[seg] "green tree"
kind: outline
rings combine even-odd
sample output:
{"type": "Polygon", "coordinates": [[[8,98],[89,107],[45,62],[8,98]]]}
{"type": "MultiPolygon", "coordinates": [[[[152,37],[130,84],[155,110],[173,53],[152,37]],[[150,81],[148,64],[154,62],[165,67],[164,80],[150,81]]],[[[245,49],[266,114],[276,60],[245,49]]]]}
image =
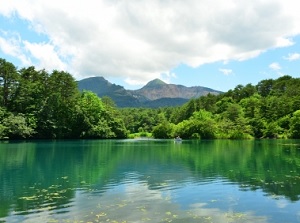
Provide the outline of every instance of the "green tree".
{"type": "Polygon", "coordinates": [[[89,91],[83,91],[80,98],[78,102],[79,110],[79,111],[76,117],[77,121],[77,128],[80,129],[80,137],[95,137],[99,136],[99,129],[97,129],[97,127],[100,123],[101,117],[104,111],[104,107],[102,102],[100,98],[94,93],[89,91]]]}
{"type": "Polygon", "coordinates": [[[273,81],[272,90],[271,88],[270,95],[277,96],[277,97],[281,96],[285,94],[288,87],[289,83],[293,78],[291,76],[285,75],[273,81]]]}
{"type": "Polygon", "coordinates": [[[251,138],[252,131],[251,130],[248,119],[245,118],[243,109],[242,108],[239,104],[233,103],[228,105],[227,110],[220,114],[219,119],[219,124],[221,132],[219,133],[221,137],[234,139],[238,139],[251,138]]]}
{"type": "Polygon", "coordinates": [[[298,138],[299,140],[300,136],[300,110],[298,110],[294,112],[292,117],[290,121],[290,133],[292,138],[298,138]]]}
{"type": "Polygon", "coordinates": [[[227,107],[231,106],[229,105],[234,103],[234,101],[232,97],[227,97],[227,96],[222,98],[217,102],[216,103],[217,108],[216,113],[218,113],[219,114],[224,112],[229,108],[227,107]]]}
{"type": "Polygon", "coordinates": [[[172,138],[173,136],[173,125],[166,121],[163,121],[158,125],[154,127],[152,133],[154,138],[167,139],[172,138]]]}
{"type": "Polygon", "coordinates": [[[197,130],[199,130],[195,133],[199,134],[200,137],[204,139],[212,139],[216,137],[217,127],[212,113],[208,111],[202,109],[194,113],[193,116],[192,115],[191,120],[195,120],[195,122],[197,125],[197,130]]]}
{"type": "Polygon", "coordinates": [[[245,98],[247,98],[253,95],[256,91],[255,87],[253,85],[249,84],[248,84],[245,86],[241,85],[237,85],[232,92],[232,98],[236,101],[234,102],[239,102],[241,100],[245,98]]]}
{"type": "Polygon", "coordinates": [[[263,119],[259,117],[256,117],[249,120],[249,125],[251,126],[251,130],[253,134],[254,137],[257,138],[262,138],[264,137],[264,133],[267,127],[265,126],[267,126],[267,122],[263,119]]]}
{"type": "Polygon", "coordinates": [[[282,131],[282,128],[280,127],[276,121],[270,121],[272,122],[267,122],[266,127],[263,131],[263,137],[266,138],[279,138],[280,135],[282,131]]]}
{"type": "Polygon", "coordinates": [[[269,95],[273,87],[274,81],[275,80],[269,79],[265,80],[263,80],[258,83],[256,87],[257,88],[257,92],[262,96],[265,97],[269,95]]]}
{"type": "Polygon", "coordinates": [[[116,106],[111,99],[107,97],[104,98],[104,103],[95,93],[88,91],[83,91],[80,99],[78,104],[80,112],[77,115],[77,121],[78,119],[77,127],[81,130],[80,137],[85,138],[127,138],[127,131],[119,113],[114,106],[116,106]]]}
{"type": "Polygon", "coordinates": [[[3,120],[8,116],[6,108],[0,106],[0,139],[2,139],[6,137],[7,137],[6,134],[6,128],[7,128],[4,124],[6,123],[3,123],[3,120]]]}
{"type": "Polygon", "coordinates": [[[54,70],[51,74],[47,80],[45,84],[48,93],[45,99],[44,105],[38,115],[38,132],[40,137],[55,138],[67,138],[74,137],[73,130],[72,126],[74,126],[74,117],[76,113],[76,105],[80,95],[75,79],[67,72],[59,71],[54,70]]]}
{"type": "Polygon", "coordinates": [[[108,138],[126,138],[127,136],[127,130],[124,122],[120,113],[116,108],[116,106],[112,99],[108,97],[107,97],[102,98],[102,99],[104,106],[105,109],[104,110],[103,116],[107,123],[112,133],[110,137],[108,138]]]}
{"type": "Polygon", "coordinates": [[[199,104],[200,109],[202,109],[210,112],[215,113],[217,108],[216,103],[218,99],[218,96],[217,96],[213,94],[210,93],[205,96],[202,96],[197,100],[199,104]]]}
{"type": "Polygon", "coordinates": [[[18,139],[31,137],[35,132],[34,130],[27,121],[23,114],[16,115],[10,114],[9,116],[3,119],[3,124],[5,127],[4,131],[6,136],[11,139],[18,139]]]}
{"type": "Polygon", "coordinates": [[[261,102],[261,97],[259,94],[255,94],[251,96],[246,98],[242,99],[239,104],[243,109],[245,117],[250,118],[254,118],[258,116],[259,116],[260,112],[261,102]]]}
{"type": "Polygon", "coordinates": [[[175,130],[175,135],[179,135],[183,138],[194,138],[211,139],[215,138],[217,129],[216,128],[216,124],[213,118],[212,113],[209,112],[204,110],[199,110],[198,112],[194,112],[192,116],[187,120],[185,120],[177,124],[175,130]]]}
{"type": "Polygon", "coordinates": [[[5,59],[0,59],[0,96],[1,102],[0,100],[0,105],[9,108],[10,106],[11,100],[13,97],[18,84],[18,75],[16,67],[11,63],[6,61],[5,59]]]}
{"type": "Polygon", "coordinates": [[[199,110],[201,108],[195,99],[192,99],[178,109],[174,114],[172,118],[175,124],[176,124],[184,120],[186,120],[190,118],[193,114],[194,112],[199,110]]]}
{"type": "Polygon", "coordinates": [[[280,97],[274,96],[268,96],[263,100],[262,111],[262,117],[271,122],[273,122],[284,116],[288,114],[292,111],[292,102],[290,102],[289,98],[288,98],[284,96],[280,97]]]}
{"type": "Polygon", "coordinates": [[[18,85],[14,96],[12,99],[12,108],[14,112],[26,114],[31,114],[36,116],[42,109],[45,104],[46,99],[49,92],[46,85],[48,77],[49,76],[47,72],[43,70],[37,72],[33,66],[31,67],[21,69],[19,72],[20,74],[18,81],[18,85]]]}

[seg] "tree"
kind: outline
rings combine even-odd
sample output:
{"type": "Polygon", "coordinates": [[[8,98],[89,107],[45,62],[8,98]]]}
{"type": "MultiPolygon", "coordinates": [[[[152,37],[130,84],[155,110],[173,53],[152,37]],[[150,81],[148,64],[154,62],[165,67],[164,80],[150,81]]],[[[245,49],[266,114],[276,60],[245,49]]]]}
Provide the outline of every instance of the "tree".
{"type": "Polygon", "coordinates": [[[249,123],[248,119],[245,118],[243,109],[242,108],[239,104],[233,103],[229,104],[226,111],[220,114],[219,122],[221,127],[221,133],[219,134],[223,135],[222,137],[234,139],[238,139],[251,138],[251,133],[252,133],[250,124],[249,123]],[[222,133],[226,132],[226,134],[222,133]]]}
{"type": "Polygon", "coordinates": [[[292,102],[290,102],[290,99],[284,96],[279,97],[273,96],[268,96],[262,101],[264,102],[262,108],[263,108],[262,113],[262,117],[263,117],[269,121],[271,122],[272,121],[273,122],[286,115],[290,113],[292,110],[291,111],[292,106],[292,102]]]}
{"type": "Polygon", "coordinates": [[[267,124],[265,120],[259,117],[256,117],[249,120],[249,125],[251,126],[251,130],[253,134],[254,137],[257,138],[262,138],[264,135],[265,129],[266,131],[266,126],[267,124]]]}
{"type": "Polygon", "coordinates": [[[1,105],[8,108],[15,92],[15,90],[18,84],[18,75],[16,67],[11,63],[6,61],[6,60],[0,58],[0,100],[1,98],[0,105],[1,105]]]}
{"type": "Polygon", "coordinates": [[[47,72],[43,70],[37,72],[33,66],[31,67],[21,69],[19,72],[20,75],[18,81],[18,85],[15,94],[12,99],[12,107],[11,105],[13,111],[19,113],[36,115],[40,112],[44,105],[45,100],[49,92],[46,86],[47,81],[49,76],[47,72]]]}
{"type": "Polygon", "coordinates": [[[116,106],[112,99],[108,97],[104,97],[104,102],[102,98],[102,100],[104,103],[104,108],[103,117],[106,121],[112,133],[108,138],[119,138],[119,139],[128,137],[127,136],[127,130],[125,126],[125,124],[120,113],[116,108],[115,106],[116,106]]]}
{"type": "Polygon", "coordinates": [[[292,117],[290,121],[290,133],[292,138],[296,138],[299,139],[300,137],[300,110],[298,110],[294,112],[292,117]]]}
{"type": "Polygon", "coordinates": [[[206,139],[212,139],[216,137],[217,128],[216,123],[212,114],[212,113],[209,112],[205,110],[202,109],[197,112],[194,112],[193,116],[192,116],[191,120],[195,120],[195,124],[197,125],[197,132],[200,136],[201,138],[206,139]]]}
{"type": "Polygon", "coordinates": [[[263,132],[263,137],[266,138],[279,138],[280,133],[282,132],[282,128],[280,127],[276,121],[271,121],[266,124],[266,127],[263,132]]]}
{"type": "Polygon", "coordinates": [[[205,96],[202,96],[197,100],[200,105],[200,109],[204,109],[205,110],[213,113],[216,112],[217,106],[216,108],[216,103],[218,98],[219,97],[213,94],[210,93],[205,96]]]}
{"type": "Polygon", "coordinates": [[[77,122],[76,126],[78,127],[80,137],[96,137],[95,132],[97,132],[95,126],[99,126],[98,125],[101,119],[101,117],[104,111],[104,107],[102,102],[100,98],[94,93],[90,91],[83,91],[79,100],[78,101],[79,111],[76,116],[77,122]]]}
{"type": "Polygon", "coordinates": [[[274,81],[275,80],[269,79],[261,81],[257,84],[256,89],[257,87],[257,91],[261,96],[265,97],[269,95],[273,87],[274,81]]]}
{"type": "Polygon", "coordinates": [[[19,139],[31,137],[35,132],[33,127],[29,125],[29,124],[23,114],[15,115],[11,114],[3,120],[3,125],[5,126],[5,130],[4,131],[6,136],[10,139],[19,139]]]}
{"type": "Polygon", "coordinates": [[[77,128],[81,130],[80,137],[85,138],[127,138],[127,131],[125,127],[124,123],[115,107],[113,102],[109,97],[104,98],[104,102],[94,93],[90,91],[83,91],[79,100],[78,104],[80,112],[77,115],[77,121],[78,119],[77,128]]]}
{"type": "Polygon", "coordinates": [[[234,103],[234,101],[232,97],[226,97],[228,96],[221,98],[216,104],[217,108],[216,113],[222,113],[226,111],[230,105],[230,104],[234,103]]]}
{"type": "Polygon", "coordinates": [[[204,110],[199,110],[198,112],[194,112],[192,116],[187,120],[181,121],[183,122],[178,123],[175,129],[175,134],[180,136],[184,138],[194,138],[211,139],[215,138],[216,130],[216,124],[213,118],[212,113],[209,112],[204,110]]]}
{"type": "Polygon", "coordinates": [[[67,138],[74,137],[73,132],[73,128],[75,120],[74,118],[76,111],[76,107],[80,94],[75,80],[69,73],[62,71],[56,71],[56,70],[51,73],[45,84],[48,93],[44,100],[44,104],[41,109],[39,113],[37,118],[38,122],[38,132],[40,137],[55,138],[67,138]]]}
{"type": "Polygon", "coordinates": [[[292,80],[292,77],[290,76],[286,75],[284,76],[283,76],[279,78],[273,82],[272,91],[271,89],[270,95],[273,95],[278,97],[283,95],[285,94],[290,81],[292,80]]]}
{"type": "Polygon", "coordinates": [[[243,117],[244,115],[244,113],[242,107],[238,104],[232,103],[234,104],[229,104],[225,112],[223,112],[223,116],[234,122],[240,117],[243,117]]]}
{"type": "Polygon", "coordinates": [[[165,121],[163,122],[158,125],[154,127],[152,133],[154,138],[166,139],[174,137],[173,136],[173,128],[172,126],[169,122],[165,121]]]}
{"type": "Polygon", "coordinates": [[[8,128],[4,125],[3,120],[8,116],[6,108],[0,106],[0,139],[2,139],[6,137],[7,137],[6,134],[6,128],[8,128]]]}
{"type": "Polygon", "coordinates": [[[244,111],[245,117],[250,118],[254,118],[258,116],[260,111],[261,103],[261,96],[257,93],[249,97],[245,98],[240,101],[239,105],[241,105],[244,111]]]}

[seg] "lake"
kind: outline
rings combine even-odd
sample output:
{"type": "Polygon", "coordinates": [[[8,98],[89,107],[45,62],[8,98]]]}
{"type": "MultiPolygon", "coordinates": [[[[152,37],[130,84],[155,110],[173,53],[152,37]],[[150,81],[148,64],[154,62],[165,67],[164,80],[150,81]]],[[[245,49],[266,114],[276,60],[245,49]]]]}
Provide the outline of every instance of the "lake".
{"type": "Polygon", "coordinates": [[[0,142],[0,222],[143,222],[290,222],[300,222],[300,140],[251,140],[247,141],[213,140],[209,141],[199,140],[184,140],[178,143],[171,140],[141,140],[88,140],[66,141],[26,141],[0,142]]]}

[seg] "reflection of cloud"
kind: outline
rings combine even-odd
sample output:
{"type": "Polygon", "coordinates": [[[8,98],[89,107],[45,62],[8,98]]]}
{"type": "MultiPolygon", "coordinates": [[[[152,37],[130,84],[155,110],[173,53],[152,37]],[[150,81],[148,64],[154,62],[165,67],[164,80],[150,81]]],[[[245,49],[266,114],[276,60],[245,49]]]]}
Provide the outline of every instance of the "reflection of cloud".
{"type": "Polygon", "coordinates": [[[110,222],[114,221],[119,222],[127,221],[128,222],[169,222],[173,221],[188,222],[201,222],[205,221],[214,222],[267,222],[266,217],[259,217],[255,216],[251,213],[239,213],[231,211],[224,211],[217,208],[209,208],[207,203],[195,203],[190,205],[188,209],[184,209],[177,203],[173,201],[173,196],[172,191],[156,190],[149,190],[147,183],[136,182],[132,182],[128,184],[117,186],[106,192],[100,196],[88,193],[78,193],[73,203],[73,207],[69,208],[69,212],[63,215],[64,219],[69,219],[79,221],[96,221],[105,222],[109,219],[110,222]]]}
{"type": "Polygon", "coordinates": [[[143,196],[143,198],[147,198],[147,200],[158,200],[163,199],[162,194],[157,190],[148,190],[148,185],[146,184],[133,184],[126,186],[125,189],[126,196],[134,200],[139,200],[142,192],[143,196]]]}
{"type": "Polygon", "coordinates": [[[266,217],[258,217],[249,212],[245,212],[241,213],[230,210],[227,212],[225,212],[217,208],[205,208],[205,204],[199,203],[191,206],[191,210],[190,211],[191,215],[195,218],[201,219],[202,218],[207,220],[211,220],[208,222],[244,222],[242,223],[249,222],[263,223],[268,222],[266,217]]]}
{"type": "MultiPolygon", "coordinates": [[[[125,180],[123,183],[112,185],[105,191],[92,190],[83,191],[79,190],[75,191],[73,201],[63,207],[49,210],[48,206],[31,214],[21,216],[15,215],[4,220],[11,222],[26,222],[30,223],[49,222],[172,222],[215,222],[242,222],[259,222],[263,223],[267,222],[267,218],[263,216],[255,216],[255,214],[250,212],[237,212],[232,210],[228,205],[222,210],[218,207],[218,203],[211,208],[212,204],[220,201],[197,202],[191,203],[183,207],[181,203],[177,202],[178,196],[176,191],[163,189],[159,190],[151,190],[145,181],[132,180],[139,175],[130,175],[130,181],[125,180]]],[[[231,204],[237,199],[230,196],[228,198],[231,204]]],[[[284,202],[278,205],[285,206],[284,202]]]]}
{"type": "Polygon", "coordinates": [[[288,203],[286,200],[278,200],[276,203],[276,205],[277,207],[282,209],[287,207],[288,203]]]}

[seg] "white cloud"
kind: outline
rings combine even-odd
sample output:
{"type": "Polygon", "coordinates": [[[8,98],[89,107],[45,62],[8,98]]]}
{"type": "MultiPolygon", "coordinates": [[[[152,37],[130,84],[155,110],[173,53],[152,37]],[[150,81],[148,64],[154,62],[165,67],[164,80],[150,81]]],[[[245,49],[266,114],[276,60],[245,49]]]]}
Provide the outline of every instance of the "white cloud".
{"type": "Polygon", "coordinates": [[[224,74],[224,75],[228,75],[232,74],[233,71],[230,69],[220,69],[218,70],[224,74]]]}
{"type": "Polygon", "coordinates": [[[25,47],[36,60],[40,60],[40,63],[38,67],[40,69],[45,69],[49,71],[55,70],[66,70],[66,65],[62,62],[54,48],[53,45],[44,43],[31,43],[27,41],[24,41],[24,45],[25,47]]]}
{"type": "Polygon", "coordinates": [[[133,84],[143,83],[155,78],[161,77],[162,73],[169,71],[181,63],[194,67],[217,61],[244,60],[255,57],[270,48],[288,46],[293,44],[292,37],[300,33],[300,20],[299,13],[295,6],[294,0],[237,1],[231,0],[227,1],[219,0],[214,1],[204,0],[169,1],[153,0],[145,1],[135,0],[127,1],[121,0],[75,1],[67,0],[59,1],[23,0],[25,1],[12,0],[1,3],[0,14],[7,16],[18,16],[29,21],[36,32],[46,34],[50,41],[46,43],[34,42],[28,38],[23,50],[28,50],[33,55],[34,59],[39,61],[39,66],[53,67],[66,69],[78,78],[94,75],[100,75],[110,77],[123,77],[133,84]]]}
{"type": "Polygon", "coordinates": [[[269,68],[275,71],[277,71],[281,70],[281,66],[277,63],[275,62],[271,64],[270,63],[269,68]]]}
{"type": "Polygon", "coordinates": [[[161,80],[167,83],[170,83],[172,78],[177,78],[176,74],[172,72],[167,71],[162,73],[161,72],[160,78],[161,80]]]}
{"type": "Polygon", "coordinates": [[[287,57],[285,57],[283,58],[289,61],[293,61],[298,60],[300,59],[300,54],[298,53],[290,53],[290,55],[289,53],[287,57]]]}
{"type": "Polygon", "coordinates": [[[20,60],[23,65],[30,65],[31,63],[30,59],[22,52],[22,44],[21,40],[19,36],[15,34],[7,34],[9,33],[2,32],[0,35],[0,50],[7,55],[15,57],[20,60]]]}

